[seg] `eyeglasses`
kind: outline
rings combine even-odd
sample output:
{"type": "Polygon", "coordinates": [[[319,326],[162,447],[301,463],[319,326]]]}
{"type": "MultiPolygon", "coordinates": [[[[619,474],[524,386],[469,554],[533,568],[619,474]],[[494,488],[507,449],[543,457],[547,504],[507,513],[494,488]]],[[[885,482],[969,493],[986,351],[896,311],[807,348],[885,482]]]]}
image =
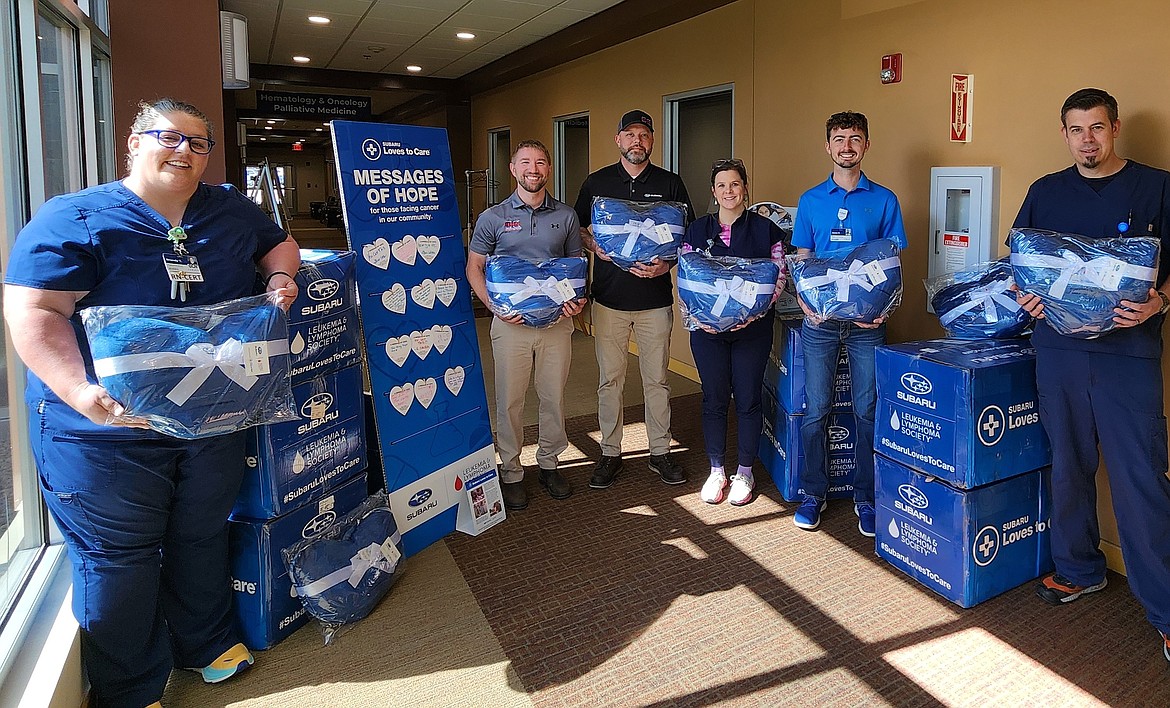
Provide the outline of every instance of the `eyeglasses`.
{"type": "Polygon", "coordinates": [[[744,168],[745,166],[742,160],[734,158],[729,158],[727,159],[721,159],[714,162],[713,167],[714,170],[719,170],[729,168],[744,168]]]}
{"type": "Polygon", "coordinates": [[[163,148],[177,149],[185,140],[193,153],[204,155],[209,153],[216,142],[209,138],[188,136],[177,131],[155,129],[151,130],[140,131],[140,134],[148,134],[153,136],[163,148]]]}

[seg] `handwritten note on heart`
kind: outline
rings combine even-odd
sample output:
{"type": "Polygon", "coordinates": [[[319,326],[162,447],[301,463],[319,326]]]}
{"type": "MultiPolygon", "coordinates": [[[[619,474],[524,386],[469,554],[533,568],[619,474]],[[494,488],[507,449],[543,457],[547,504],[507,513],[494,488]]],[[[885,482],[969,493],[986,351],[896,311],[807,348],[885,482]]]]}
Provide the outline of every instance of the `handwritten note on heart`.
{"type": "Polygon", "coordinates": [[[439,237],[435,236],[419,236],[416,240],[418,253],[426,263],[431,264],[439,254],[441,245],[439,237]]]}
{"type": "Polygon", "coordinates": [[[402,385],[393,387],[390,392],[390,401],[393,407],[402,415],[406,415],[412,404],[415,398],[414,385],[410,383],[406,383],[402,385]]]}
{"type": "Polygon", "coordinates": [[[393,255],[395,259],[407,265],[412,266],[415,264],[418,250],[416,241],[414,237],[410,235],[406,235],[392,246],[393,255]]]}
{"type": "Polygon", "coordinates": [[[399,337],[389,339],[386,343],[385,348],[388,358],[395,363],[399,367],[403,366],[411,351],[411,340],[409,335],[403,335],[399,337]]]}
{"type": "Polygon", "coordinates": [[[447,369],[444,374],[444,381],[446,386],[453,395],[458,396],[465,380],[465,369],[461,366],[447,369]]]}
{"type": "Polygon", "coordinates": [[[420,306],[427,309],[433,309],[436,295],[436,285],[434,281],[428,278],[423,281],[411,289],[411,298],[420,306]]]}
{"type": "Polygon", "coordinates": [[[414,382],[414,396],[424,408],[429,408],[429,406],[434,399],[437,392],[437,382],[435,378],[430,377],[423,379],[419,379],[414,382]]]}
{"type": "Polygon", "coordinates": [[[430,352],[432,347],[432,343],[429,330],[420,331],[416,330],[410,333],[410,348],[419,358],[424,360],[430,352]]]}
{"type": "Polygon", "coordinates": [[[399,314],[404,314],[406,310],[406,294],[405,287],[400,283],[395,283],[390,290],[386,291],[382,294],[382,303],[387,310],[399,314]]]}
{"type": "Polygon", "coordinates": [[[384,270],[388,268],[391,256],[391,248],[388,242],[383,238],[379,238],[371,243],[363,245],[362,250],[363,258],[369,263],[375,267],[384,270]]]}
{"type": "Polygon", "coordinates": [[[453,337],[453,331],[451,326],[447,325],[435,325],[430,328],[430,340],[434,347],[440,354],[444,353],[451,342],[453,337]]]}
{"type": "Polygon", "coordinates": [[[436,295],[441,302],[446,306],[450,306],[454,299],[457,291],[457,284],[455,278],[440,279],[435,281],[435,287],[436,295]]]}

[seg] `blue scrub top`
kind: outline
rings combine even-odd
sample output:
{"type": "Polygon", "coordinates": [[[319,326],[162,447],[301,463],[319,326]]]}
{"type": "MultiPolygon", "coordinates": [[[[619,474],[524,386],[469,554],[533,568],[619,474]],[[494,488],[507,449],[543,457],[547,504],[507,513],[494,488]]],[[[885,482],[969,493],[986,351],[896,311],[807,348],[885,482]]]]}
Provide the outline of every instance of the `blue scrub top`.
{"type": "Polygon", "coordinates": [[[798,248],[809,248],[819,256],[828,256],[837,251],[848,251],[868,241],[883,238],[892,240],[902,249],[906,248],[907,242],[901,209],[897,198],[891,190],[870,180],[862,172],[857,188],[847,191],[835,183],[831,174],[826,181],[806,191],[799,200],[791,244],[798,248]],[[834,229],[845,233],[833,234],[834,229]]]}
{"type": "MultiPolygon", "coordinates": [[[[254,294],[257,261],[287,238],[287,234],[232,185],[211,186],[201,183],[189,202],[182,221],[187,251],[198,259],[205,282],[192,285],[186,303],[170,299],[170,284],[162,257],[174,250],[167,238],[169,222],[119,181],[56,197],[45,203],[16,239],[5,276],[7,284],[46,290],[88,292],[78,303],[72,321],[90,380],[97,382],[79,312],[89,306],[131,304],[161,306],[208,305],[254,294]]],[[[65,434],[123,438],[154,436],[151,431],[93,424],[59,399],[30,371],[25,397],[34,415],[42,414],[47,427],[65,434]]]]}

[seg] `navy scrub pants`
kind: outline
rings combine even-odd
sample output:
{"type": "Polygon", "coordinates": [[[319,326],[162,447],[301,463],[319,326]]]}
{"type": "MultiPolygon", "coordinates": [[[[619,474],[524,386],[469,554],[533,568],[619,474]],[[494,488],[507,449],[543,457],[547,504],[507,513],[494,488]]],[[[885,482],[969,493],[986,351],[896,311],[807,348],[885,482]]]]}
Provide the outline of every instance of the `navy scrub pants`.
{"type": "Polygon", "coordinates": [[[1075,585],[1099,584],[1106,574],[1106,558],[1099,548],[1096,478],[1099,443],[1109,475],[1112,498],[1130,589],[1146,610],[1148,619],[1158,630],[1170,634],[1170,480],[1167,476],[1167,421],[1163,414],[1161,360],[1099,353],[1038,347],[1036,360],[1041,422],[1052,444],[1052,507],[1050,540],[1056,571],[1075,585]]]}
{"type": "Polygon", "coordinates": [[[172,667],[190,668],[206,666],[240,640],[233,623],[226,522],[240,487],[244,469],[244,432],[192,441],[158,437],[141,440],[66,436],[44,427],[34,414],[30,424],[31,440],[46,504],[65,537],[73,567],[73,611],[81,627],[83,659],[93,688],[90,706],[141,708],[161,698],[172,667]]]}
{"type": "Polygon", "coordinates": [[[756,459],[762,427],[762,386],[765,366],[772,344],[773,316],[766,316],[737,331],[714,334],[699,330],[691,332],[691,347],[702,388],[702,422],[707,454],[712,466],[723,467],[727,432],[727,416],[730,400],[734,394],[738,431],[738,464],[750,468],[756,459]]]}

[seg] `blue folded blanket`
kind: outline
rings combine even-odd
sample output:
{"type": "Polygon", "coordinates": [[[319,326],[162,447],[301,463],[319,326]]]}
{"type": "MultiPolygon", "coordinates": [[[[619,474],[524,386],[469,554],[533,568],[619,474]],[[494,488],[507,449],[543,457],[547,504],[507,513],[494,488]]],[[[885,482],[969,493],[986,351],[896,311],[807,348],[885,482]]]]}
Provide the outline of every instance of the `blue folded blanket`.
{"type": "Polygon", "coordinates": [[[369,497],[360,505],[313,538],[303,540],[281,551],[294,590],[307,610],[325,626],[327,644],[340,626],[361,620],[368,615],[401,575],[403,543],[383,490],[369,497]]]}
{"type": "Polygon", "coordinates": [[[127,415],[144,418],[153,430],[175,437],[193,439],[228,433],[255,425],[297,419],[289,381],[288,327],[286,314],[262,295],[208,306],[175,308],[148,306],[98,306],[80,312],[99,382],[126,410],[127,415]]]}
{"type": "Polygon", "coordinates": [[[1116,327],[1113,310],[1124,300],[1143,303],[1149,298],[1149,289],[1155,285],[1160,253],[1160,241],[1153,237],[1121,237],[1096,239],[1070,234],[1024,228],[1010,230],[1009,237],[1011,251],[1010,260],[1015,281],[1021,290],[1038,296],[1043,304],[1045,319],[1054,330],[1063,335],[1083,339],[1094,338],[1116,327]]]}
{"type": "Polygon", "coordinates": [[[926,281],[927,292],[934,312],[950,337],[964,339],[1001,339],[1021,336],[1031,327],[1033,319],[1029,313],[1017,304],[1015,291],[1010,288],[1014,284],[1010,264],[1006,258],[998,261],[980,264],[968,270],[935,277],[926,281]]]}
{"type": "Polygon", "coordinates": [[[588,261],[580,257],[556,258],[541,262],[533,262],[513,256],[489,256],[485,268],[486,284],[490,300],[489,305],[495,313],[506,317],[519,314],[525,325],[540,328],[554,325],[562,315],[562,305],[569,300],[585,298],[588,261]]]}
{"type": "Polygon", "coordinates": [[[889,239],[874,239],[844,253],[834,253],[802,259],[790,258],[790,269],[798,294],[816,315],[824,320],[872,322],[879,317],[887,316],[901,303],[902,279],[897,245],[889,239]]]}
{"type": "Polygon", "coordinates": [[[710,257],[696,251],[679,255],[678,283],[680,307],[684,326],[691,331],[705,328],[724,332],[749,322],[768,311],[780,272],[780,266],[771,260],[728,257],[710,257]]]}
{"type": "Polygon", "coordinates": [[[636,263],[648,263],[655,258],[665,261],[674,261],[677,257],[677,250],[686,225],[687,206],[680,202],[639,202],[609,197],[593,197],[591,217],[593,236],[599,248],[620,268],[628,270],[636,263]]]}

